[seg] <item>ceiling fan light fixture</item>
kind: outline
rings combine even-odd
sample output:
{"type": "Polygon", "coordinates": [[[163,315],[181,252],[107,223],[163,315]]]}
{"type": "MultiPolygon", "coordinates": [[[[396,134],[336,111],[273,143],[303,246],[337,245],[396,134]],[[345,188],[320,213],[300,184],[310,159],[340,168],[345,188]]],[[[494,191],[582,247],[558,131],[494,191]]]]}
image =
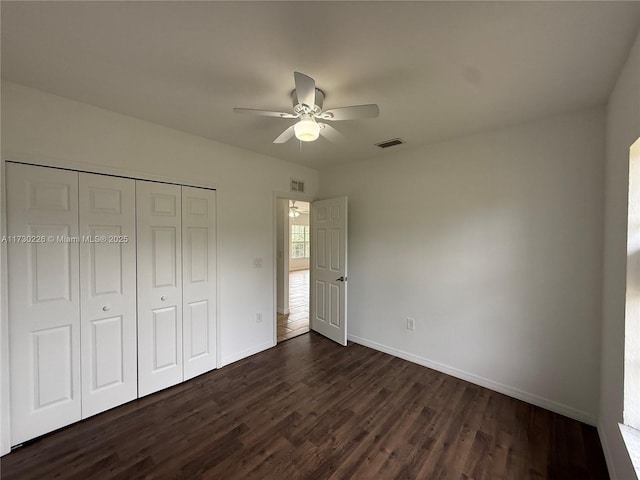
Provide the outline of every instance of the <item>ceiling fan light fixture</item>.
{"type": "Polygon", "coordinates": [[[304,114],[301,118],[299,122],[294,125],[294,132],[296,137],[301,141],[308,142],[315,141],[319,137],[320,127],[313,117],[308,114],[304,114]]]}

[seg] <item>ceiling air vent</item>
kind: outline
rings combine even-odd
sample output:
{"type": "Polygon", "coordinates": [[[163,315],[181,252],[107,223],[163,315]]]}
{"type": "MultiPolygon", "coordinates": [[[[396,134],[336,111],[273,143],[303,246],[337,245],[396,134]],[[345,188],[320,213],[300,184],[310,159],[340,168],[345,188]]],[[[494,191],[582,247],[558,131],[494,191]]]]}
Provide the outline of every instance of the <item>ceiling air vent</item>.
{"type": "Polygon", "coordinates": [[[406,142],[405,141],[399,138],[395,138],[393,139],[392,139],[375,144],[377,146],[383,149],[384,149],[398,145],[404,144],[406,142]]]}
{"type": "Polygon", "coordinates": [[[305,185],[303,181],[299,180],[291,179],[291,182],[290,187],[291,191],[296,192],[304,193],[305,185]]]}

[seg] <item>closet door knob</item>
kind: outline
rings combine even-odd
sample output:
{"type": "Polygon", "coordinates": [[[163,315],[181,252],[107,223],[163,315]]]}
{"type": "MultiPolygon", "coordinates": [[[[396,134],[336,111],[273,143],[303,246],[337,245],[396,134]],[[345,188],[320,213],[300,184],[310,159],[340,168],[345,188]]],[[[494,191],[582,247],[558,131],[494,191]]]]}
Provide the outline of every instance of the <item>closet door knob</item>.
{"type": "Polygon", "coordinates": [[[110,307],[106,305],[102,307],[102,310],[106,312],[106,311],[110,310],[110,307]]]}
{"type": "Polygon", "coordinates": [[[161,301],[165,301],[168,297],[166,296],[161,296],[161,301]]]}

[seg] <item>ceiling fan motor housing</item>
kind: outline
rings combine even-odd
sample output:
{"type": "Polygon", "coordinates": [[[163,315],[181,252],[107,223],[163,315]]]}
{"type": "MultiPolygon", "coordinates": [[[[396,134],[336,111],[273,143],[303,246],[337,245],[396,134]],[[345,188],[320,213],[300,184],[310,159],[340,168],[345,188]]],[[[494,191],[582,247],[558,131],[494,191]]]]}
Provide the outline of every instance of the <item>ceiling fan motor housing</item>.
{"type": "Polygon", "coordinates": [[[317,88],[315,90],[315,104],[311,111],[304,111],[307,109],[299,103],[296,90],[294,89],[291,94],[293,105],[294,111],[296,114],[309,113],[318,114],[322,111],[325,95],[323,91],[317,88]]]}

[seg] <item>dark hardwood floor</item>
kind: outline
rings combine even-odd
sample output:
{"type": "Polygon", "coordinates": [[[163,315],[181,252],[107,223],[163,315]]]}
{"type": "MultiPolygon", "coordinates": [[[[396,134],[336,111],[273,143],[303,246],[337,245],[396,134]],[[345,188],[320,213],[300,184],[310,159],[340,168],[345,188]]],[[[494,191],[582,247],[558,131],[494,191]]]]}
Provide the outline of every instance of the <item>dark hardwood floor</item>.
{"type": "Polygon", "coordinates": [[[356,344],[341,347],[312,332],[282,343],[274,348],[172,388],[122,406],[36,440],[2,458],[2,479],[259,479],[517,479],[608,479],[597,430],[584,424],[466,382],[356,344]]]}

